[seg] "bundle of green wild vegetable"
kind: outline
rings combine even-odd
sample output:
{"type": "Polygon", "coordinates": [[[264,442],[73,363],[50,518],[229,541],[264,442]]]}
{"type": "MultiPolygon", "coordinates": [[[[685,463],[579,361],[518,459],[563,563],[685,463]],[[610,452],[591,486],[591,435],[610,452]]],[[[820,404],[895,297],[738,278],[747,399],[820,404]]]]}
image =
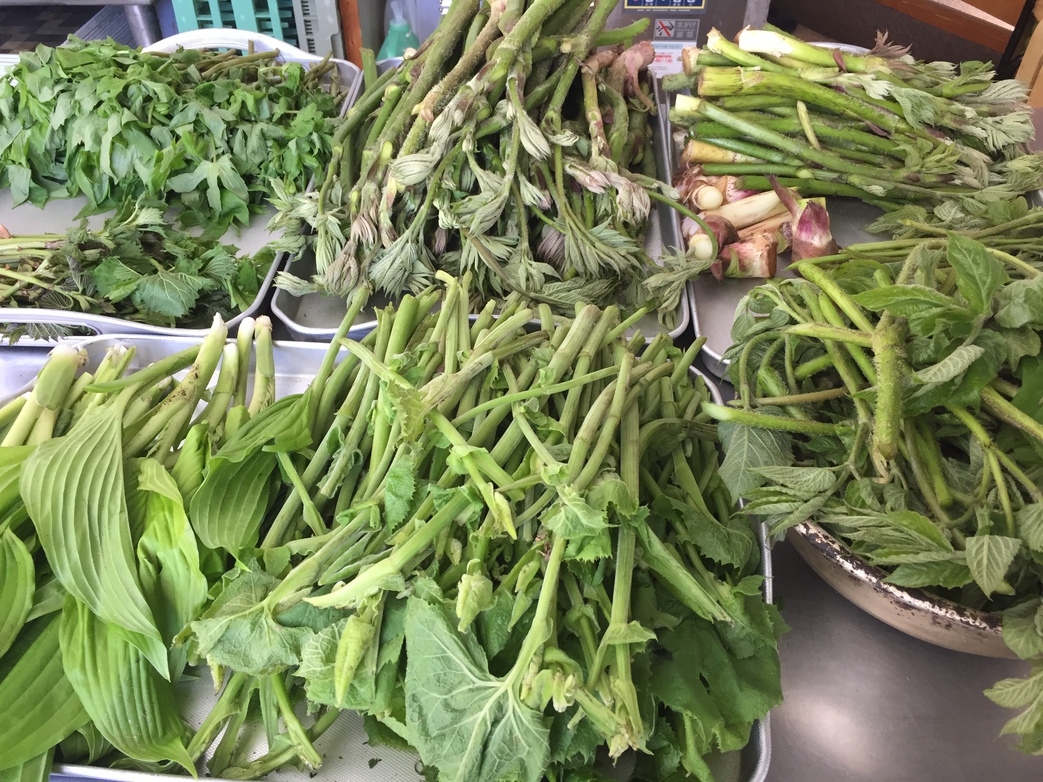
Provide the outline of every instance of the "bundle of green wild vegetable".
{"type": "MultiPolygon", "coordinates": [[[[279,223],[298,236],[289,249],[313,245],[317,271],[309,281],[284,273],[277,284],[296,295],[316,291],[345,297],[366,281],[389,296],[425,288],[439,268],[458,276],[470,271],[482,300],[515,291],[568,313],[575,302],[619,303],[631,310],[650,298],[642,283],[656,268],[643,249],[652,199],[674,204],[677,192],[657,179],[650,116],[656,111],[647,66],[655,55],[648,41],[623,48],[647,23],[605,32],[605,22],[618,3],[612,0],[455,0],[438,28],[415,55],[379,77],[367,67],[366,89],[337,132],[333,162],[318,192],[284,200],[279,223]]],[[[664,314],[675,311],[679,292],[660,301],[664,314]]]]}
{"type": "MultiPolygon", "coordinates": [[[[262,280],[275,257],[268,247],[253,257],[236,257],[236,248],[220,244],[211,230],[197,237],[168,225],[161,206],[127,202],[97,230],[87,229],[86,221],[66,234],[13,235],[0,224],[0,308],[40,307],[110,316],[161,326],[205,327],[215,312],[230,316],[247,309],[256,299],[262,280]]],[[[0,335],[15,339],[27,326],[0,326],[0,335]]]]}
{"type": "Polygon", "coordinates": [[[1043,356],[1043,209],[1031,210],[1020,200],[993,204],[977,225],[961,232],[919,226],[937,236],[850,246],[840,254],[800,262],[793,267],[804,279],[771,280],[749,293],[737,311],[729,372],[739,396],[732,406],[703,405],[715,420],[727,454],[720,473],[734,495],[748,498],[747,513],[766,517],[774,534],[810,519],[842,539],[866,562],[885,569],[887,582],[903,587],[922,588],[970,607],[1003,614],[1003,639],[1018,656],[1034,663],[1029,678],[1002,681],[985,694],[1003,706],[1025,709],[1002,730],[1020,736],[1023,750],[1043,754],[1043,356]]]}
{"type": "MultiPolygon", "coordinates": [[[[709,779],[720,754],[745,746],[753,723],[781,699],[777,652],[780,616],[762,597],[757,540],[718,476],[714,427],[698,412],[707,388],[688,374],[697,346],[682,354],[665,338],[625,341],[623,335],[647,310],[621,321],[616,307],[579,306],[573,320],[556,320],[547,304],[531,310],[515,298],[487,306],[472,325],[466,277],[378,312],[378,328],[359,343],[336,338],[306,392],[276,399],[270,322],[248,320],[228,345],[219,319],[202,343],[128,375],[133,350],[111,349],[93,373],[76,374],[81,357],[69,347],[56,348],[31,393],[0,408],[0,731],[0,767],[24,780],[45,779],[52,759],[164,771],[197,770],[205,756],[210,776],[247,780],[287,765],[319,767],[315,743],[346,708],[363,712],[370,741],[416,748],[430,780],[498,782],[605,779],[592,766],[596,754],[639,750],[635,780],[709,779]],[[217,702],[201,724],[184,724],[175,694],[194,664],[208,664],[218,688],[217,702]],[[268,739],[264,755],[251,754],[258,734],[268,739]]],[[[367,299],[360,290],[340,330],[345,334],[367,299]]]]}
{"type": "Polygon", "coordinates": [[[314,170],[324,170],[330,159],[333,130],[343,94],[334,65],[326,61],[305,70],[300,63],[280,63],[278,51],[248,53],[181,50],[171,53],[146,53],[110,41],[72,41],[59,48],[41,47],[21,55],[19,63],[0,80],[0,187],[10,188],[14,205],[28,201],[40,206],[53,198],[86,196],[86,213],[98,213],[146,195],[178,208],[183,225],[242,224],[269,199],[274,181],[291,190],[304,190],[314,170]]]}
{"type": "Polygon", "coordinates": [[[712,270],[719,276],[773,277],[776,253],[790,246],[800,255],[799,236],[809,234],[828,250],[829,225],[821,195],[851,196],[890,210],[911,202],[944,213],[981,214],[990,202],[1009,200],[1043,185],[1043,154],[1028,154],[1025,144],[1033,137],[1032,113],[1026,102],[1027,88],[1016,80],[997,81],[989,63],[920,62],[882,37],[867,55],[852,54],[809,45],[773,28],[741,31],[734,43],[711,30],[705,48],[684,50],[685,73],[664,79],[666,90],[692,90],[694,95],[678,94],[669,118],[685,130],[675,183],[686,201],[711,223],[709,230],[688,220],[683,228],[691,259],[718,261],[712,270]],[[792,188],[806,198],[783,204],[766,191],[774,190],[785,200],[783,188],[792,188]],[[710,234],[729,251],[711,255],[710,234]]]}

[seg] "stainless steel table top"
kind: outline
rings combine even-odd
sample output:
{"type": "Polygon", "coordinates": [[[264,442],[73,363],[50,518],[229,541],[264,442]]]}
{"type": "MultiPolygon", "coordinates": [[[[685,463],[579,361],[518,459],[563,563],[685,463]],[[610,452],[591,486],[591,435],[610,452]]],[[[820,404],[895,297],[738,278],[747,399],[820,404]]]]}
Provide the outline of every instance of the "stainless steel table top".
{"type": "Polygon", "coordinates": [[[772,757],[768,782],[1040,782],[1043,778],[1043,758],[1019,754],[1010,737],[999,738],[1000,727],[1017,712],[997,707],[981,693],[1000,679],[1027,673],[1027,663],[985,658],[945,650],[905,636],[852,605],[821,580],[786,542],[773,549],[774,595],[791,630],[783,637],[780,650],[784,701],[772,714],[772,757]]]}

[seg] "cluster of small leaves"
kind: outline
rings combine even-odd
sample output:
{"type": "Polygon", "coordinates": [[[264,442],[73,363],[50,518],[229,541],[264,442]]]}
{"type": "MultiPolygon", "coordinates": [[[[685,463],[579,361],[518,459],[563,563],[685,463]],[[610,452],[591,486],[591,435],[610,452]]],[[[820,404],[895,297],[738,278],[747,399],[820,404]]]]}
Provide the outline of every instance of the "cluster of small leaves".
{"type": "MultiPolygon", "coordinates": [[[[269,247],[250,257],[236,255],[236,247],[221,244],[212,230],[198,235],[172,228],[159,207],[141,203],[124,205],[96,230],[88,229],[86,220],[65,235],[31,237],[31,241],[16,236],[0,242],[0,264],[18,275],[15,281],[4,279],[0,270],[0,304],[12,308],[43,307],[115,317],[155,325],[176,325],[189,328],[207,326],[215,314],[233,315],[248,308],[256,298],[265,274],[274,259],[269,247]],[[40,251],[29,252],[29,247],[41,247],[40,251]]],[[[17,337],[19,332],[3,330],[8,337],[17,337]]]]}
{"type": "MultiPolygon", "coordinates": [[[[719,430],[727,454],[720,473],[733,492],[749,499],[746,512],[766,519],[775,534],[808,520],[824,526],[867,562],[886,570],[886,581],[904,587],[925,589],[973,608],[1004,613],[1004,638],[1015,653],[1037,662],[1043,653],[1043,623],[1021,620],[1037,609],[1043,576],[1043,371],[1043,270],[1036,247],[1016,257],[956,233],[917,245],[909,255],[859,256],[829,270],[838,292],[826,292],[804,280],[774,281],[751,292],[743,301],[733,329],[731,376],[739,391],[739,406],[754,418],[721,422],[719,430]],[[844,315],[819,321],[808,313],[826,311],[829,297],[841,297],[844,304],[860,311],[876,331],[899,329],[899,377],[884,381],[879,356],[860,345],[829,341],[831,333],[843,339],[845,331],[796,334],[809,325],[858,331],[844,315]],[[892,459],[878,459],[880,400],[888,393],[898,394],[897,452],[892,459]],[[810,426],[834,427],[832,434],[809,430],[810,426]]],[[[1020,734],[1027,751],[1042,752],[1043,710],[1027,694],[1038,682],[1038,673],[1026,682],[1003,683],[989,693],[998,703],[1032,707],[1004,730],[1020,734]]],[[[992,214],[992,220],[1030,222],[1040,216],[1021,207],[992,214]]],[[[981,241],[1002,244],[1003,232],[981,241]]]]}
{"type": "Polygon", "coordinates": [[[42,46],[21,55],[20,61],[0,83],[0,185],[10,189],[15,205],[27,201],[39,206],[51,199],[84,195],[92,214],[146,195],[180,209],[184,225],[243,224],[269,197],[273,180],[303,191],[313,171],[324,169],[330,159],[332,134],[340,96],[297,63],[279,63],[272,52],[247,55],[180,50],[172,54],[145,53],[111,41],[72,41],[59,49],[42,46]]]}

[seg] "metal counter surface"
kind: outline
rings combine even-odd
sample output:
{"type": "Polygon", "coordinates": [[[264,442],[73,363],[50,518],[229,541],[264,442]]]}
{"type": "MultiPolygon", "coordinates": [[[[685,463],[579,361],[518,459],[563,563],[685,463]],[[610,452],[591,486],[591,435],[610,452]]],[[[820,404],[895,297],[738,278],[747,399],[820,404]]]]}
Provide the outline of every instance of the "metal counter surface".
{"type": "Polygon", "coordinates": [[[1043,757],[1026,756],[1016,750],[1010,737],[999,738],[1000,727],[1017,712],[997,707],[982,694],[999,679],[1026,674],[1028,663],[986,658],[944,650],[902,634],[849,603],[816,575],[787,542],[775,545],[773,559],[775,597],[791,630],[783,636],[780,653],[784,702],[772,712],[772,753],[767,782],[1037,782],[1043,779],[1043,757]]]}

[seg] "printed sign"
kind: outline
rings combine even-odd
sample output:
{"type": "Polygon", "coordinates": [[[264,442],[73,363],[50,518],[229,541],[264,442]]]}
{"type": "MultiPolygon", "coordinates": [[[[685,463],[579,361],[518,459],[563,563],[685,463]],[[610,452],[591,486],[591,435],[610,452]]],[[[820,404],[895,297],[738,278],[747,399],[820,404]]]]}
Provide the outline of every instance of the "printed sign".
{"type": "Polygon", "coordinates": [[[628,10],[676,10],[680,11],[701,10],[705,8],[706,0],[623,0],[623,9],[628,10]]]}
{"type": "Polygon", "coordinates": [[[698,39],[700,20],[696,19],[679,19],[655,18],[653,29],[653,38],[657,46],[659,41],[683,41],[690,44],[698,39]]]}

